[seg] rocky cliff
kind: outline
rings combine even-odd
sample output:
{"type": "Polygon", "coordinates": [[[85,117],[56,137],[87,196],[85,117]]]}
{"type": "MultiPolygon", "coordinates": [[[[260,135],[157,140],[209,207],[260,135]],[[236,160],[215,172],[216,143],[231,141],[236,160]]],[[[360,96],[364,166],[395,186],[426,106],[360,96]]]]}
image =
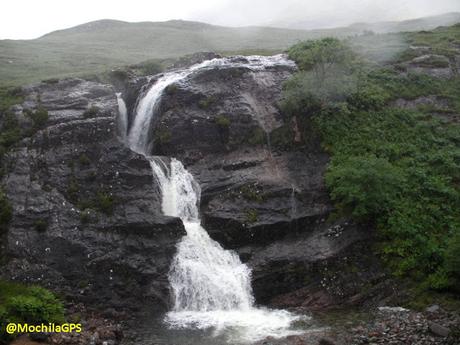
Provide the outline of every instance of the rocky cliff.
{"type": "Polygon", "coordinates": [[[185,233],[179,220],[162,216],[159,206],[159,193],[154,185],[149,164],[143,157],[130,151],[117,138],[116,118],[118,113],[116,96],[111,86],[75,79],[70,79],[51,84],[44,83],[25,88],[25,102],[15,107],[15,114],[22,121],[27,121],[26,109],[34,109],[40,106],[48,110],[49,119],[44,129],[25,139],[5,157],[9,171],[2,182],[13,207],[13,216],[7,236],[6,249],[8,262],[2,273],[11,279],[44,285],[64,293],[74,299],[89,305],[124,309],[138,306],[147,299],[157,311],[167,310],[168,290],[167,274],[177,240],[185,233]]]}
{"type": "MultiPolygon", "coordinates": [[[[369,291],[384,278],[369,248],[371,233],[345,220],[327,221],[332,208],[323,181],[323,175],[328,159],[312,132],[311,146],[286,148],[272,144],[273,134],[284,129],[295,135],[295,123],[285,122],[277,107],[282,84],[294,71],[294,67],[280,66],[254,71],[244,67],[210,69],[193,74],[184,81],[169,86],[163,96],[158,115],[151,123],[152,154],[178,157],[202,186],[201,210],[207,231],[226,248],[234,249],[253,270],[253,288],[258,302],[283,307],[323,308],[348,303],[363,303],[363,287],[369,291]]],[[[114,86],[77,79],[68,79],[53,83],[41,83],[24,89],[25,101],[13,109],[23,125],[27,124],[26,109],[45,108],[50,113],[45,128],[20,142],[7,156],[8,172],[2,182],[13,207],[14,214],[9,228],[5,250],[9,259],[2,274],[12,279],[42,284],[63,292],[74,300],[106,308],[137,309],[144,307],[161,313],[169,307],[167,274],[176,243],[185,234],[180,220],[161,215],[159,191],[153,180],[148,161],[123,145],[117,125],[118,110],[115,89],[121,91],[129,110],[129,125],[133,119],[137,96],[156,81],[154,77],[118,81],[114,86]]]]}

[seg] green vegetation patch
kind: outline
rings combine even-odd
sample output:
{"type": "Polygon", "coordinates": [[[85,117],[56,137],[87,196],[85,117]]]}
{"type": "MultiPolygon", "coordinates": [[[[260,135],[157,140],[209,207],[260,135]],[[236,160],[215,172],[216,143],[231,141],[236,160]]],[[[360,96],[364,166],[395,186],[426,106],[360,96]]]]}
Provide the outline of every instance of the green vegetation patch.
{"type": "Polygon", "coordinates": [[[10,110],[13,105],[22,103],[23,101],[22,88],[0,88],[0,118],[1,122],[0,139],[0,161],[9,148],[20,140],[22,137],[18,122],[14,115],[10,110]]]}
{"type": "Polygon", "coordinates": [[[5,329],[6,324],[13,322],[18,323],[40,324],[43,323],[62,323],[65,321],[64,312],[64,307],[61,301],[51,292],[41,287],[35,286],[28,286],[21,284],[0,280],[0,342],[10,340],[15,336],[6,334],[5,329]]]}
{"type": "Polygon", "coordinates": [[[459,250],[460,209],[456,206],[460,205],[460,146],[460,126],[446,125],[418,113],[395,109],[372,112],[338,112],[320,115],[315,119],[324,143],[333,157],[326,175],[326,183],[340,212],[351,215],[362,222],[374,224],[379,231],[380,239],[379,250],[396,275],[409,276],[434,288],[453,288],[457,286],[460,271],[453,252],[459,250]]]}
{"type": "Polygon", "coordinates": [[[245,211],[245,221],[250,224],[256,223],[258,219],[258,214],[257,210],[253,209],[249,209],[245,211]]]}
{"type": "Polygon", "coordinates": [[[442,80],[422,75],[400,75],[396,70],[372,68],[362,64],[360,68],[356,68],[356,57],[350,55],[341,42],[330,40],[320,40],[294,46],[288,53],[299,63],[301,71],[286,84],[280,106],[288,121],[295,117],[305,140],[308,133],[319,132],[324,149],[331,154],[331,161],[325,176],[327,187],[340,215],[352,216],[356,221],[376,227],[379,239],[378,251],[395,275],[408,278],[426,288],[460,292],[460,264],[458,260],[460,249],[460,151],[460,125],[446,123],[423,111],[392,108],[390,102],[398,98],[413,99],[424,96],[435,95],[448,100],[450,109],[459,111],[460,79],[442,80]],[[313,82],[317,78],[341,81],[332,88],[328,87],[330,81],[313,82]],[[339,49],[335,54],[331,49],[339,49]]]}
{"type": "Polygon", "coordinates": [[[199,99],[198,105],[200,109],[206,110],[208,109],[216,103],[217,99],[215,96],[211,95],[212,96],[208,96],[200,100],[199,99]]]}
{"type": "Polygon", "coordinates": [[[96,106],[92,105],[94,106],[90,106],[87,110],[84,111],[83,116],[85,118],[91,118],[95,117],[99,114],[100,110],[100,108],[96,106]]]}
{"type": "Polygon", "coordinates": [[[89,210],[95,210],[107,215],[108,216],[112,215],[114,210],[115,204],[115,200],[112,194],[104,191],[98,191],[95,197],[86,199],[80,198],[77,202],[77,206],[82,212],[81,219],[83,223],[87,223],[90,218],[89,210]]]}
{"type": "Polygon", "coordinates": [[[407,33],[406,36],[408,43],[415,47],[428,47],[433,54],[446,55],[444,56],[452,57],[458,54],[458,48],[460,44],[460,23],[449,27],[440,27],[431,31],[423,31],[411,33],[407,33]]]}
{"type": "Polygon", "coordinates": [[[0,233],[7,230],[8,226],[9,223],[12,217],[12,207],[2,189],[0,189],[0,233]]]}
{"type": "Polygon", "coordinates": [[[22,90],[20,87],[12,88],[0,87],[0,113],[4,113],[4,112],[8,111],[11,106],[22,103],[24,99],[23,97],[22,90]]]}
{"type": "Polygon", "coordinates": [[[24,112],[27,116],[31,118],[33,122],[33,127],[32,131],[27,134],[31,135],[37,131],[38,130],[43,128],[46,124],[49,118],[49,116],[48,112],[44,107],[40,106],[38,108],[33,111],[31,110],[25,110],[24,112]]]}
{"type": "Polygon", "coordinates": [[[231,123],[230,119],[227,116],[223,115],[218,115],[215,120],[216,124],[221,128],[225,129],[229,127],[231,123]]]}

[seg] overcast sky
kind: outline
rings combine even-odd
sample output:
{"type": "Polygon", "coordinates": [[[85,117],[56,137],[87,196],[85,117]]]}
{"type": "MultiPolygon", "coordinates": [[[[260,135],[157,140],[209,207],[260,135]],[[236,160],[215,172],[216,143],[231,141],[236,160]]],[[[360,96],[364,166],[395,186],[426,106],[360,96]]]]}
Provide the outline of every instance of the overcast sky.
{"type": "Polygon", "coordinates": [[[367,22],[408,19],[454,11],[460,12],[460,0],[159,0],[28,0],[9,0],[2,3],[0,15],[0,38],[11,38],[18,39],[35,38],[51,31],[64,28],[99,19],[116,19],[133,22],[140,21],[163,21],[171,19],[181,19],[202,21],[214,24],[232,26],[259,25],[281,25],[294,22],[307,22],[310,28],[320,28],[346,25],[356,22],[367,22]]]}

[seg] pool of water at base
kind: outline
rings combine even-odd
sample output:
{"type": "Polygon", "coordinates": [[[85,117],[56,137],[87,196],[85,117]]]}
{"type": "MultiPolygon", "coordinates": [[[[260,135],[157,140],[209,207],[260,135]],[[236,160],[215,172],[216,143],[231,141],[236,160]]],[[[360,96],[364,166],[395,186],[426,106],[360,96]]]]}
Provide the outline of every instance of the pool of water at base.
{"type": "MultiPolygon", "coordinates": [[[[125,337],[122,342],[122,345],[242,345],[263,344],[263,339],[256,341],[250,341],[244,340],[243,330],[229,328],[218,331],[214,329],[172,329],[164,322],[164,318],[146,318],[143,320],[148,320],[141,323],[137,322],[130,322],[125,333],[125,337]]],[[[322,326],[312,319],[306,317],[306,319],[295,323],[292,328],[300,334],[318,334],[327,330],[327,327],[322,326]]]]}

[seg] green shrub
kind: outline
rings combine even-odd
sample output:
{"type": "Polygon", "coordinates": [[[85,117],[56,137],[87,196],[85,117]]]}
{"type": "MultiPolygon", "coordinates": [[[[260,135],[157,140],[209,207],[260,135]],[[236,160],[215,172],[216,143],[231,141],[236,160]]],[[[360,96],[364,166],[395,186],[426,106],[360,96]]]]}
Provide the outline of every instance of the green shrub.
{"type": "Polygon", "coordinates": [[[10,322],[21,323],[27,323],[35,325],[43,323],[45,324],[52,323],[60,324],[65,322],[63,303],[51,292],[43,288],[36,286],[26,286],[22,284],[9,282],[0,280],[0,342],[12,340],[16,335],[10,335],[6,334],[5,329],[6,324],[10,322]]]}
{"type": "Polygon", "coordinates": [[[86,208],[82,210],[80,214],[80,220],[82,224],[86,224],[90,222],[91,220],[91,213],[90,209],[86,208]]]}
{"type": "Polygon", "coordinates": [[[370,221],[378,216],[382,217],[392,210],[394,201],[398,196],[401,184],[404,183],[404,177],[400,170],[389,162],[386,158],[378,158],[373,154],[368,155],[340,157],[331,162],[326,178],[326,183],[331,191],[331,197],[344,212],[346,214],[350,214],[357,219],[365,221],[370,221]]]}
{"type": "Polygon", "coordinates": [[[458,293],[460,293],[460,228],[457,228],[454,234],[451,235],[447,241],[447,247],[445,253],[445,257],[444,270],[448,278],[448,286],[450,287],[458,293]]]}
{"type": "Polygon", "coordinates": [[[0,114],[8,111],[11,106],[22,103],[24,100],[23,93],[22,89],[18,87],[16,88],[10,88],[0,87],[0,114]]]}
{"type": "Polygon", "coordinates": [[[63,309],[62,305],[58,303],[56,298],[46,290],[37,287],[30,289],[35,292],[30,296],[22,296],[12,297],[7,304],[7,312],[15,318],[28,323],[40,323],[51,322],[50,320],[57,322],[63,322],[63,309]]]}
{"type": "Polygon", "coordinates": [[[252,209],[248,209],[250,210],[246,210],[245,214],[245,218],[246,222],[251,224],[257,222],[258,218],[258,214],[256,210],[252,209]]]}
{"type": "Polygon", "coordinates": [[[254,201],[260,203],[264,201],[265,200],[265,196],[261,188],[259,188],[257,184],[248,184],[241,187],[240,190],[241,195],[247,200],[254,201]]]}
{"type": "Polygon", "coordinates": [[[69,200],[73,201],[74,202],[78,200],[79,195],[80,187],[77,180],[72,175],[69,180],[67,191],[68,197],[69,195],[69,200]]]}
{"type": "Polygon", "coordinates": [[[35,131],[36,130],[43,128],[48,120],[49,119],[49,115],[47,110],[41,106],[39,106],[35,111],[31,112],[27,112],[27,114],[32,120],[34,124],[33,126],[35,131]]]}
{"type": "Polygon", "coordinates": [[[48,227],[48,221],[44,219],[39,219],[34,222],[34,226],[35,230],[36,230],[40,232],[45,232],[48,227]]]}
{"type": "Polygon", "coordinates": [[[15,116],[11,112],[6,112],[3,116],[3,122],[2,129],[0,133],[0,145],[4,147],[5,151],[10,147],[18,142],[22,138],[21,133],[18,122],[15,116]]]}
{"type": "Polygon", "coordinates": [[[229,127],[231,123],[230,119],[227,116],[223,115],[218,115],[215,120],[216,123],[220,128],[225,129],[229,127]]]}
{"type": "Polygon", "coordinates": [[[289,150],[293,148],[295,144],[294,140],[295,138],[295,134],[293,130],[289,124],[286,124],[274,130],[270,134],[270,139],[272,146],[282,150],[289,150]]]}
{"type": "Polygon", "coordinates": [[[160,127],[155,133],[155,142],[156,144],[161,145],[168,144],[172,139],[172,134],[170,130],[166,127],[160,127]]]}
{"type": "Polygon", "coordinates": [[[383,108],[389,99],[389,96],[385,93],[383,89],[379,88],[374,88],[366,87],[366,88],[357,92],[351,94],[347,99],[349,105],[356,110],[365,111],[374,110],[379,110],[383,108]]]}
{"type": "Polygon", "coordinates": [[[161,63],[157,61],[146,61],[133,66],[132,66],[136,71],[138,75],[154,75],[162,72],[164,68],[163,67],[161,63]]]}
{"type": "Polygon", "coordinates": [[[109,215],[113,214],[113,212],[115,204],[113,196],[108,193],[102,192],[98,192],[96,196],[96,206],[98,210],[107,215],[109,215]]]}
{"type": "Polygon", "coordinates": [[[165,90],[165,91],[168,95],[172,95],[176,93],[178,90],[178,85],[174,83],[169,85],[168,85],[165,90]]]}
{"type": "Polygon", "coordinates": [[[209,96],[205,98],[200,100],[198,103],[199,108],[203,109],[204,110],[209,109],[216,101],[216,100],[215,96],[209,96]]]}
{"type": "Polygon", "coordinates": [[[43,83],[48,84],[55,84],[59,83],[59,79],[57,78],[48,78],[50,79],[46,79],[42,81],[43,83]]]}
{"type": "Polygon", "coordinates": [[[80,220],[84,223],[90,221],[90,214],[91,210],[96,210],[107,215],[112,215],[115,205],[115,201],[112,195],[103,191],[98,191],[95,197],[93,198],[84,199],[80,198],[77,203],[77,207],[83,212],[80,215],[80,220]]]}
{"type": "Polygon", "coordinates": [[[331,72],[331,68],[337,65],[345,67],[351,67],[356,57],[348,45],[335,38],[324,38],[319,40],[310,40],[301,42],[291,47],[288,52],[290,58],[295,61],[301,70],[308,71],[313,70],[317,76],[317,80],[325,79],[327,74],[331,72]]]}
{"type": "Polygon", "coordinates": [[[92,105],[94,106],[89,107],[88,109],[84,111],[83,116],[85,118],[91,118],[95,117],[99,114],[100,110],[99,107],[92,105]]]}
{"type": "Polygon", "coordinates": [[[129,78],[129,74],[126,70],[122,70],[118,69],[119,70],[114,70],[109,73],[109,79],[113,81],[124,81],[128,79],[129,78]]]}
{"type": "Polygon", "coordinates": [[[261,128],[257,126],[258,127],[253,128],[246,140],[248,144],[253,145],[263,145],[267,143],[267,135],[265,131],[261,128]]]}
{"type": "Polygon", "coordinates": [[[85,166],[90,165],[91,163],[91,161],[88,156],[84,153],[82,153],[79,157],[79,164],[85,166]]]}
{"type": "Polygon", "coordinates": [[[0,188],[0,232],[5,231],[7,230],[9,222],[11,221],[12,215],[12,208],[4,192],[0,188]]]}

